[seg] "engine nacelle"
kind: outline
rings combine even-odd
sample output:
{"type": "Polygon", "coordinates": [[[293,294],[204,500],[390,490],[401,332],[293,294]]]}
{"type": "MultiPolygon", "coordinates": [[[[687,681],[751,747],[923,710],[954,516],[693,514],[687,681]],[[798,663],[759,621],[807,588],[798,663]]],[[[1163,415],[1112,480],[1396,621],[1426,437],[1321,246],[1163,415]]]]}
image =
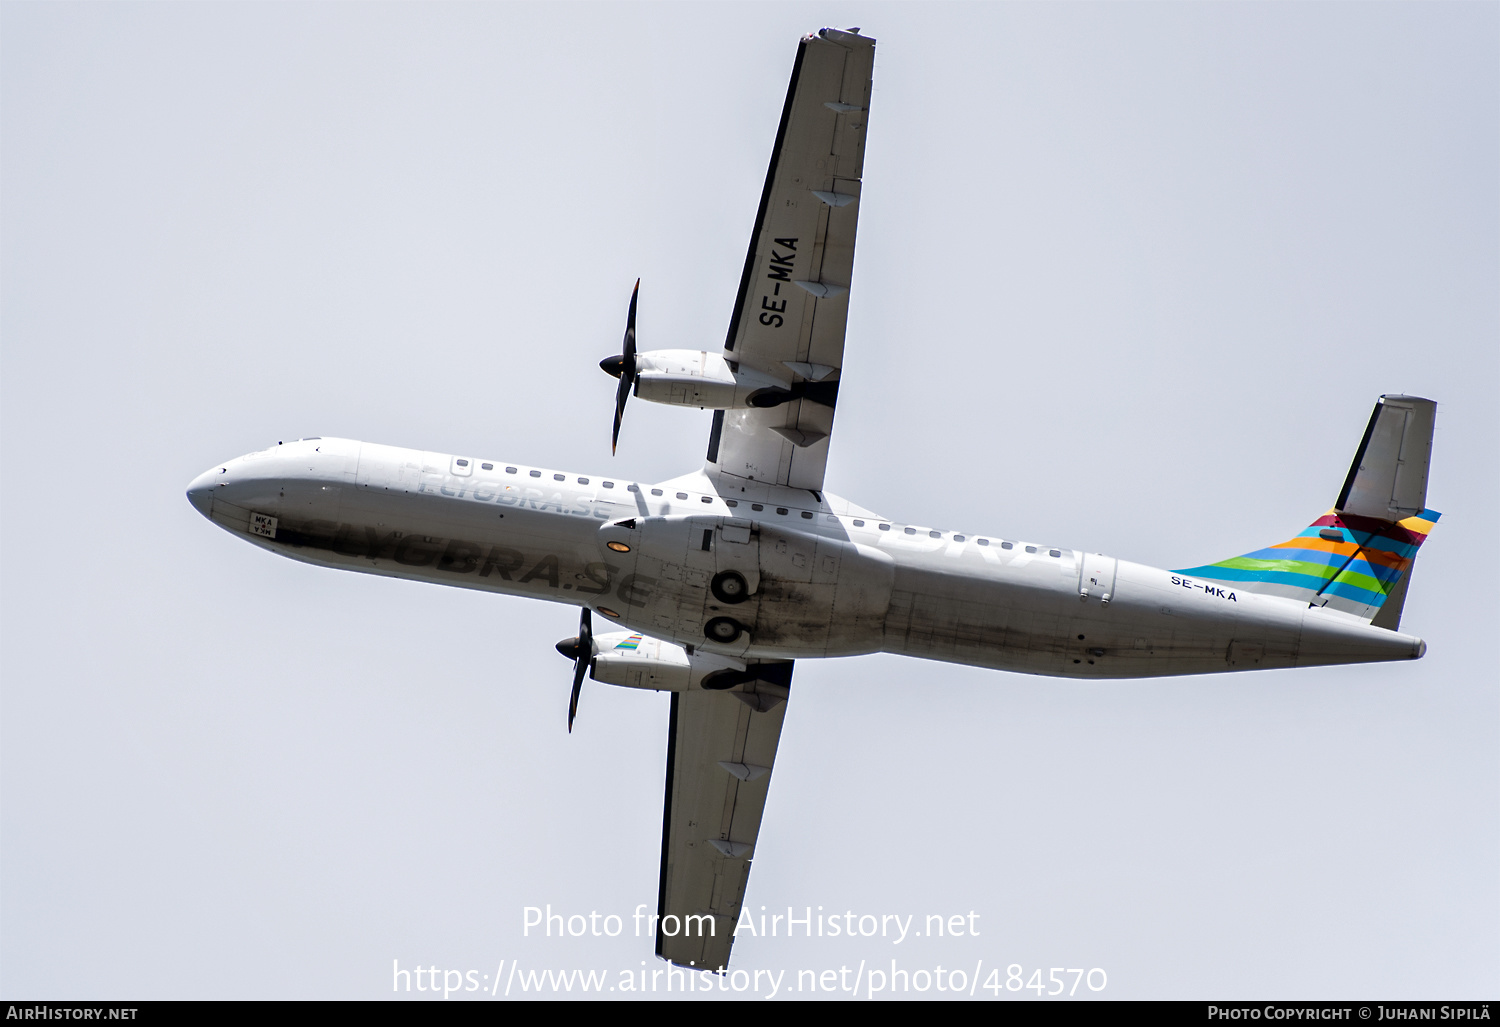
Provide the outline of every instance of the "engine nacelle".
{"type": "Polygon", "coordinates": [[[792,384],[747,368],[733,369],[722,355],[705,351],[677,350],[659,350],[636,353],[635,397],[652,402],[709,409],[737,409],[780,405],[799,393],[792,384]]]}
{"type": "Polygon", "coordinates": [[[649,690],[682,692],[701,688],[741,691],[754,695],[766,691],[770,681],[759,681],[760,677],[775,676],[756,673],[741,661],[725,656],[697,651],[689,654],[684,647],[639,633],[612,632],[595,636],[594,642],[595,654],[591,662],[590,677],[602,683],[649,690]]]}

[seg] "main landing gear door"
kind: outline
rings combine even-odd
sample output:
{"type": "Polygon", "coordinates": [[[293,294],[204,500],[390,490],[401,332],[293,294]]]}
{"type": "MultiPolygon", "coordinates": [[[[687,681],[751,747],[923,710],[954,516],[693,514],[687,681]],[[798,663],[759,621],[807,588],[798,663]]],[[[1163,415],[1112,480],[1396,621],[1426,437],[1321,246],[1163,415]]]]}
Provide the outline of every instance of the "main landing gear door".
{"type": "Polygon", "coordinates": [[[737,603],[758,591],[760,581],[759,534],[748,519],[730,518],[720,521],[712,544],[716,574],[714,578],[716,598],[723,602],[737,603]],[[743,580],[743,593],[736,594],[741,586],[736,577],[743,580]]]}
{"type": "Polygon", "coordinates": [[[1080,600],[1087,603],[1096,603],[1107,606],[1114,597],[1116,580],[1117,558],[1085,553],[1080,563],[1079,596],[1080,600]]]}
{"type": "Polygon", "coordinates": [[[648,619],[654,629],[667,632],[675,639],[691,643],[701,632],[707,642],[730,648],[736,640],[748,644],[748,634],[755,622],[761,578],[759,533],[748,520],[715,516],[627,518],[600,526],[599,537],[608,559],[631,581],[629,598],[622,597],[648,619]],[[713,631],[703,627],[712,620],[713,631]]]}

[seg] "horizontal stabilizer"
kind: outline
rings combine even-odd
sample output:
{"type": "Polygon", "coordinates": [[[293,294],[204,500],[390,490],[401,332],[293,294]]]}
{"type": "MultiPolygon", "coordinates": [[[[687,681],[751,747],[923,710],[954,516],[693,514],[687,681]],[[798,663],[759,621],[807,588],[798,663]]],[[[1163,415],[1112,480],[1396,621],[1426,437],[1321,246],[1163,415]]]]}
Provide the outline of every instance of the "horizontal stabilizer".
{"type": "Polygon", "coordinates": [[[1342,513],[1389,521],[1397,521],[1420,513],[1425,509],[1428,474],[1435,418],[1436,403],[1426,399],[1402,396],[1382,396],[1378,401],[1334,509],[1342,513]]]}

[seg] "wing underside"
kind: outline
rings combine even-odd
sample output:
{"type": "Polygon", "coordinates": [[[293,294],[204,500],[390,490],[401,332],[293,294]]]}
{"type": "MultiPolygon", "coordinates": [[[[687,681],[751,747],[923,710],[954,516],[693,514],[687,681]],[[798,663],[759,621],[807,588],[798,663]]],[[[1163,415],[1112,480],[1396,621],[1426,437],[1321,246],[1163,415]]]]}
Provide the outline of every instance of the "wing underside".
{"type": "Polygon", "coordinates": [[[801,40],[723,353],[733,368],[746,367],[785,381],[792,398],[774,407],[723,411],[715,415],[708,456],[709,471],[812,490],[821,490],[842,364],[853,263],[874,52],[874,39],[826,28],[801,40]]]}
{"type": "MultiPolygon", "coordinates": [[[[672,693],[668,747],[656,954],[673,963],[718,971],[727,965],[764,808],[787,703],[737,693],[701,690],[672,693]]],[[[792,664],[779,665],[788,684],[792,664]]]]}

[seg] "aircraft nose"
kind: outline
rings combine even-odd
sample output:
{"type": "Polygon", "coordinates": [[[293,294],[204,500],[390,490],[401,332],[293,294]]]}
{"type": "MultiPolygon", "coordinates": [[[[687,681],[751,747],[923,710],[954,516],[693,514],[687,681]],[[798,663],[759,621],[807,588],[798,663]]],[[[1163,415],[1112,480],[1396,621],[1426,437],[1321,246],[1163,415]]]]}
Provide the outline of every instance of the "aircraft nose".
{"type": "Polygon", "coordinates": [[[189,484],[186,494],[189,501],[199,513],[206,517],[210,517],[212,506],[213,494],[220,482],[224,481],[227,468],[220,467],[211,469],[198,476],[189,484]]]}

